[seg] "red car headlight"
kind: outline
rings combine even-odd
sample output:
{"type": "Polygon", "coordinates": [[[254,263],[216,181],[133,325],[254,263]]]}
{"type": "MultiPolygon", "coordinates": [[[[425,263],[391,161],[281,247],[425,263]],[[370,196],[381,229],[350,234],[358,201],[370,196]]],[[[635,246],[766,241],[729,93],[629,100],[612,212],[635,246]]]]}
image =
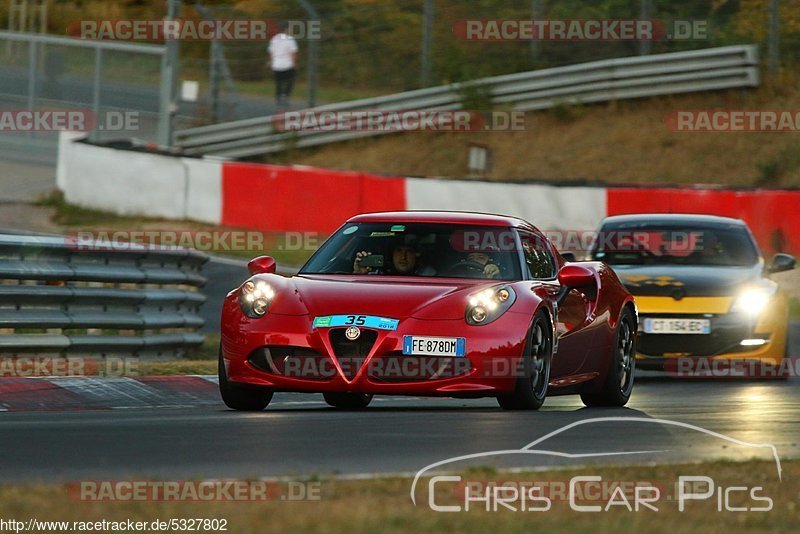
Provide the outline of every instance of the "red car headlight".
{"type": "Polygon", "coordinates": [[[239,303],[243,313],[248,317],[253,318],[258,318],[263,316],[267,311],[271,303],[275,296],[275,291],[270,285],[263,281],[251,280],[245,282],[240,288],[239,303]]]}
{"type": "Polygon", "coordinates": [[[496,288],[491,288],[483,290],[470,296],[466,310],[465,319],[468,324],[476,326],[488,324],[496,320],[511,307],[516,298],[515,292],[509,287],[504,286],[496,288]]]}

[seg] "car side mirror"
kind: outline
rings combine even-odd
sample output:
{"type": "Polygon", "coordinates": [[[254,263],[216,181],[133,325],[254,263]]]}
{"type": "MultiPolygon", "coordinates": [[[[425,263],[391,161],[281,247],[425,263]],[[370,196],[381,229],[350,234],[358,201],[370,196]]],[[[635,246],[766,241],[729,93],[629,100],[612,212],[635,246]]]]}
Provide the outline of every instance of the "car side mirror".
{"type": "Polygon", "coordinates": [[[796,259],[791,255],[783,253],[776,253],[773,257],[768,268],[769,273],[774,273],[786,271],[794,269],[796,265],[796,259]]]}
{"type": "Polygon", "coordinates": [[[592,270],[584,266],[575,264],[572,264],[563,266],[558,273],[558,280],[561,287],[557,296],[556,300],[559,305],[562,304],[571,289],[576,289],[583,290],[592,301],[595,298],[597,290],[595,274],[592,270]]]}
{"type": "Polygon", "coordinates": [[[578,260],[576,260],[576,256],[574,253],[570,252],[562,252],[561,255],[564,260],[568,262],[574,262],[578,260]]]}
{"type": "Polygon", "coordinates": [[[270,256],[262,256],[252,259],[247,266],[251,275],[275,273],[277,265],[275,259],[270,256]]]}

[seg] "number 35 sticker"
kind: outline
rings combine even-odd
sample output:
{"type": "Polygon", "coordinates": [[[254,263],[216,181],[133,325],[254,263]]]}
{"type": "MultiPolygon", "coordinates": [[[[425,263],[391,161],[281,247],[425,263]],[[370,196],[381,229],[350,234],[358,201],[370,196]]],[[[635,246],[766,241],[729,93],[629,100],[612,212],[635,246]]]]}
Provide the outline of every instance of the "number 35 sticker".
{"type": "Polygon", "coordinates": [[[328,316],[316,317],[313,322],[313,328],[326,328],[344,326],[358,326],[383,330],[396,330],[400,320],[388,318],[368,315],[334,315],[328,316]]]}

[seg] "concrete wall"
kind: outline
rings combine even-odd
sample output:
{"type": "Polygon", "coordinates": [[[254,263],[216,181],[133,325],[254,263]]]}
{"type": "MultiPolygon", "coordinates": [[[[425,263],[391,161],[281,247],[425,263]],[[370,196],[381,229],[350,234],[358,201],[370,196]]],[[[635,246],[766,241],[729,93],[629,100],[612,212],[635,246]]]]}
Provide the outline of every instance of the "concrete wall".
{"type": "Polygon", "coordinates": [[[175,157],[97,147],[75,141],[77,135],[64,133],[61,138],[56,182],[70,204],[111,211],[121,214],[183,219],[276,232],[290,231],[333,232],[347,217],[364,212],[413,209],[458,210],[506,214],[526,219],[543,230],[577,231],[594,230],[605,216],[629,213],[704,213],[742,218],[749,224],[763,251],[768,254],[781,250],[800,254],[800,190],[729,190],[718,188],[618,187],[583,187],[528,183],[517,184],[423,178],[388,177],[299,166],[280,166],[175,157]]]}

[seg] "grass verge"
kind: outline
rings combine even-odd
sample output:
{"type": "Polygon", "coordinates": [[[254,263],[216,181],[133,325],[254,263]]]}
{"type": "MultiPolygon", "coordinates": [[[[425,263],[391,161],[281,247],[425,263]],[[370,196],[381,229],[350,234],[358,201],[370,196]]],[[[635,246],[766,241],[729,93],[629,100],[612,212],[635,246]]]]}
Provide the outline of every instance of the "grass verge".
{"type": "Polygon", "coordinates": [[[258,230],[212,225],[186,220],[172,220],[135,216],[124,216],[105,211],[85,208],[66,203],[61,192],[55,191],[38,201],[36,205],[53,208],[52,222],[66,235],[94,236],[100,239],[114,239],[113,232],[123,232],[120,241],[152,241],[157,244],[187,246],[212,254],[246,260],[261,255],[272,255],[280,266],[292,267],[302,265],[316,249],[313,245],[319,245],[324,239],[323,235],[311,241],[288,232],[263,232],[258,230]],[[209,239],[197,237],[203,232],[216,237],[209,239]],[[147,233],[143,235],[125,235],[133,232],[147,233]]]}
{"type": "Polygon", "coordinates": [[[138,374],[142,376],[192,375],[217,375],[217,360],[183,359],[169,361],[159,362],[151,362],[143,361],[138,363],[138,374]]]}
{"type": "MultiPolygon", "coordinates": [[[[305,479],[305,491],[314,488],[320,499],[294,501],[277,498],[252,502],[203,502],[83,501],[61,485],[7,485],[0,487],[0,512],[4,519],[67,521],[149,521],[176,518],[214,518],[227,520],[228,531],[240,533],[264,532],[265,528],[275,532],[321,532],[334,533],[436,531],[467,532],[500,532],[561,531],[598,533],[624,531],[729,533],[735,531],[760,532],[793,532],[800,521],[800,461],[784,461],[783,482],[777,480],[774,462],[748,461],[662,466],[592,467],[510,474],[501,474],[487,468],[462,472],[462,483],[500,481],[507,487],[512,479],[520,484],[536,483],[551,488],[568,483],[574,476],[601,476],[605,487],[612,488],[615,482],[633,482],[663,488],[662,498],[652,503],[658,510],[641,507],[639,511],[629,511],[623,504],[600,512],[579,512],[570,508],[568,499],[553,489],[550,510],[535,512],[513,511],[500,506],[498,511],[485,511],[483,502],[475,502],[470,510],[453,513],[435,512],[429,508],[427,498],[428,479],[423,478],[417,492],[417,507],[410,500],[411,479],[391,478],[369,480],[305,479]],[[758,496],[772,500],[771,511],[724,511],[718,511],[717,492],[736,486],[755,488],[758,496]],[[680,511],[675,486],[679,476],[706,476],[713,479],[716,491],[708,499],[687,501],[685,511],[680,511]]],[[[436,483],[435,502],[439,505],[464,505],[459,483],[436,483]]],[[[748,490],[730,492],[727,504],[743,508],[766,507],[767,502],[753,500],[748,490]]],[[[607,506],[612,490],[605,495],[590,492],[589,486],[576,486],[585,488],[586,493],[574,492],[578,504],[607,506]]],[[[288,482],[277,482],[281,495],[287,496],[288,482]]],[[[516,509],[521,508],[521,501],[511,502],[516,509]]],[[[528,506],[542,506],[529,501],[528,506]]]]}
{"type": "Polygon", "coordinates": [[[399,176],[437,176],[459,178],[469,175],[468,155],[471,144],[481,144],[490,150],[492,165],[486,180],[538,180],[561,181],[587,180],[607,183],[668,184],[702,183],[732,186],[800,186],[800,160],[796,136],[772,132],[688,132],[671,130],[664,118],[677,111],[722,109],[735,110],[794,110],[800,107],[800,86],[797,74],[786,72],[776,81],[767,81],[758,89],[708,92],[575,106],[559,105],[550,110],[527,113],[524,128],[514,131],[429,132],[417,131],[294,150],[292,163],[399,176]]]}

